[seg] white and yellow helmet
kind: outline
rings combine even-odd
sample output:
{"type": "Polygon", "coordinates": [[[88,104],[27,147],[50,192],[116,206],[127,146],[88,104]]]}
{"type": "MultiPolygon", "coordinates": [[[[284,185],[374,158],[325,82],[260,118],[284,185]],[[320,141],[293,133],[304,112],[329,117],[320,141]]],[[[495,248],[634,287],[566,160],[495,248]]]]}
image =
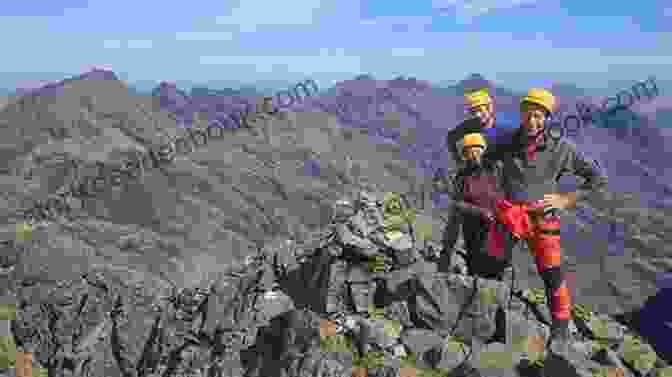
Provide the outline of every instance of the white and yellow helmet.
{"type": "Polygon", "coordinates": [[[489,105],[493,102],[491,97],[486,89],[478,89],[480,90],[470,91],[464,95],[466,107],[469,109],[472,109],[480,106],[489,105]]]}

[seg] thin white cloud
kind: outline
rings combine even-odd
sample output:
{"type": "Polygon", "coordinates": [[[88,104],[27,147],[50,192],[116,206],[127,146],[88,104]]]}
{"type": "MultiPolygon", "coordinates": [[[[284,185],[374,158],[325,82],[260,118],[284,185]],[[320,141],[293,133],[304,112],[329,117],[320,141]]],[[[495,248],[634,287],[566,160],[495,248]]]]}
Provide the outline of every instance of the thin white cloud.
{"type": "Polygon", "coordinates": [[[150,40],[128,40],[127,43],[127,47],[130,49],[151,49],[153,46],[153,42],[150,40]]]}
{"type": "Polygon", "coordinates": [[[396,26],[405,26],[408,32],[423,32],[427,26],[429,26],[432,22],[432,17],[426,16],[382,16],[384,17],[366,18],[359,20],[359,26],[366,28],[369,27],[374,27],[387,30],[388,31],[396,26]]]}
{"type": "Polygon", "coordinates": [[[103,43],[103,47],[106,49],[118,49],[122,47],[122,42],[118,40],[105,40],[103,43]]]}
{"type": "Polygon", "coordinates": [[[233,32],[225,31],[208,31],[204,32],[179,32],[175,33],[175,37],[177,41],[230,41],[234,39],[235,35],[233,32]]]}
{"type": "MultiPolygon", "coordinates": [[[[628,64],[635,66],[639,59],[635,58],[618,62],[619,58],[604,56],[599,49],[581,48],[554,48],[549,40],[514,40],[509,33],[448,33],[442,36],[437,35],[428,37],[423,43],[432,47],[425,48],[423,58],[413,60],[413,71],[422,72],[424,77],[445,77],[447,72],[451,78],[462,78],[473,72],[483,73],[488,79],[496,79],[497,73],[507,73],[524,72],[530,75],[547,74],[553,72],[561,72],[569,74],[602,74],[611,67],[616,70],[629,69],[628,64]],[[535,62],[521,62],[519,57],[524,55],[534,50],[539,56],[544,56],[544,64],[535,64],[535,62]],[[457,41],[448,49],[436,45],[440,38],[457,41]],[[441,62],[450,61],[450,67],[448,71],[441,62]],[[494,58],[498,63],[495,71],[491,65],[494,58]]],[[[371,72],[389,76],[397,72],[408,72],[409,61],[405,59],[395,59],[395,49],[391,47],[385,48],[381,46],[375,49],[360,49],[363,65],[361,72],[371,72]]],[[[645,57],[643,63],[654,64],[655,61],[667,62],[671,59],[650,59],[649,63],[645,57]]],[[[412,41],[404,39],[400,44],[410,45],[412,41]]],[[[351,50],[347,50],[350,55],[356,54],[351,50]]]]}
{"type": "Polygon", "coordinates": [[[116,40],[106,40],[102,42],[105,49],[120,49],[124,47],[131,49],[149,49],[153,47],[153,44],[151,40],[130,40],[126,41],[116,40]]]}
{"type": "Polygon", "coordinates": [[[294,0],[281,2],[277,1],[255,0],[246,0],[241,2],[238,6],[232,9],[229,14],[216,17],[216,23],[219,25],[232,26],[237,28],[241,32],[254,32],[258,31],[265,26],[281,26],[298,25],[302,26],[313,25],[316,23],[316,18],[320,12],[322,5],[322,0],[294,0]]]}
{"type": "Polygon", "coordinates": [[[607,60],[609,65],[668,65],[672,64],[672,56],[646,56],[642,55],[638,56],[608,56],[601,56],[607,60]]]}
{"type": "Polygon", "coordinates": [[[523,5],[534,4],[538,0],[432,0],[432,6],[435,11],[444,12],[451,10],[455,12],[457,20],[463,23],[471,23],[475,18],[497,10],[515,8],[523,5]]]}
{"type": "Polygon", "coordinates": [[[424,57],[426,54],[426,50],[423,48],[419,48],[410,47],[406,48],[392,48],[389,53],[395,57],[424,57]]]}
{"type": "Polygon", "coordinates": [[[344,55],[342,51],[334,50],[328,50],[323,49],[317,55],[267,56],[202,56],[198,59],[201,65],[212,65],[250,67],[259,73],[272,73],[276,72],[299,73],[305,74],[307,72],[320,74],[325,73],[344,73],[361,72],[361,58],[358,56],[350,56],[344,55]]]}

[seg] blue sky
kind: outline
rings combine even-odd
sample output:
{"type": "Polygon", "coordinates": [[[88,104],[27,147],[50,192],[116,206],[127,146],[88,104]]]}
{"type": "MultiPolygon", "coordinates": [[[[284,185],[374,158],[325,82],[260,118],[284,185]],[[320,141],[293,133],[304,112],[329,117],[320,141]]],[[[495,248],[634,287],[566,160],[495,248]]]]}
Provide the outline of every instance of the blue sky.
{"type": "Polygon", "coordinates": [[[455,82],[475,72],[511,88],[551,84],[556,81],[574,83],[581,87],[607,87],[611,80],[639,81],[653,74],[658,80],[670,80],[669,70],[662,69],[672,63],[671,48],[672,3],[659,1],[497,0],[422,0],[406,1],[310,0],[248,0],[237,2],[203,0],[179,1],[24,0],[7,2],[0,11],[0,28],[3,34],[3,75],[15,73],[25,82],[26,73],[63,73],[76,74],[94,67],[110,68],[128,81],[180,81],[237,80],[242,81],[315,79],[322,88],[361,73],[372,73],[376,78],[389,79],[401,75],[433,81],[455,82]]]}

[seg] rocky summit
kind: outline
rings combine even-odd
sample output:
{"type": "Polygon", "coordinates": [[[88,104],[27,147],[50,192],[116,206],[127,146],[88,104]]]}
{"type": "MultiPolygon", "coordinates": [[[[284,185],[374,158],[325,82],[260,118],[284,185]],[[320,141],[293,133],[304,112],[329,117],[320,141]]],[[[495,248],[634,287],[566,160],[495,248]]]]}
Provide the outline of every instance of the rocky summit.
{"type": "Polygon", "coordinates": [[[670,368],[639,335],[610,316],[593,312],[581,305],[575,306],[570,345],[560,354],[548,348],[548,312],[543,291],[535,289],[519,290],[514,274],[500,282],[467,275],[463,253],[458,252],[439,270],[436,263],[442,258],[427,229],[427,219],[411,210],[401,225],[385,212],[387,193],[363,192],[334,202],[331,221],[320,231],[311,232],[301,241],[277,238],[246,258],[219,271],[219,276],[194,287],[152,285],[133,277],[129,270],[121,274],[109,265],[94,266],[76,279],[58,281],[47,288],[48,282],[24,279],[13,288],[21,309],[13,326],[18,348],[35,353],[35,369],[75,376],[225,376],[229,377],[326,376],[666,376],[670,368]],[[372,299],[363,309],[352,291],[337,283],[345,278],[356,281],[353,274],[342,274],[361,266],[372,278],[372,299]],[[366,253],[373,259],[355,261],[353,254],[366,253]],[[400,254],[415,254],[410,260],[400,254]]]}
{"type": "MultiPolygon", "coordinates": [[[[158,97],[177,89],[165,83],[153,96],[133,95],[114,73],[97,71],[37,89],[9,103],[0,113],[2,209],[0,277],[0,314],[10,322],[14,340],[1,343],[2,376],[16,375],[18,367],[30,365],[34,375],[91,377],[272,376],[548,376],[669,376],[666,348],[648,340],[656,326],[636,326],[636,321],[664,321],[649,311],[631,313],[656,293],[653,284],[665,268],[668,208],[643,209],[636,195],[617,194],[583,204],[590,216],[563,214],[563,221],[573,225],[576,238],[563,237],[563,250],[575,267],[576,303],[570,341],[561,348],[549,344],[548,308],[530,257],[523,252],[516,254],[513,268],[501,282],[467,274],[464,249],[449,254],[440,252],[443,207],[429,203],[427,177],[416,173],[416,162],[403,157],[403,143],[371,143],[371,129],[344,126],[336,116],[310,108],[249,120],[249,127],[223,127],[215,134],[201,136],[217,119],[195,118],[189,130],[178,127],[181,118],[164,109],[158,97]],[[621,251],[613,254],[611,241],[600,239],[601,221],[620,224],[621,251]]],[[[405,90],[419,91],[415,81],[388,82],[394,96],[405,90]]],[[[379,126],[393,128],[401,119],[383,108],[379,126]]],[[[411,145],[426,137],[418,130],[406,134],[411,145]]],[[[180,101],[198,105],[181,92],[180,101]]]]}

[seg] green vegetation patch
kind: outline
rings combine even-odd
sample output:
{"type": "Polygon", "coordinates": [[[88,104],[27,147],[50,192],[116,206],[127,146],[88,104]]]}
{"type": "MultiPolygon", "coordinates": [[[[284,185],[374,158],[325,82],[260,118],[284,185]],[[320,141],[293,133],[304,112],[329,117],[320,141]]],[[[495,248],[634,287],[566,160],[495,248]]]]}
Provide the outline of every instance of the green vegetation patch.
{"type": "Polygon", "coordinates": [[[16,364],[16,358],[17,350],[15,342],[13,336],[0,336],[0,369],[5,369],[14,368],[16,364]]]}
{"type": "Polygon", "coordinates": [[[353,353],[353,345],[352,340],[348,337],[344,335],[336,335],[334,336],[320,337],[320,349],[322,352],[345,353],[353,353]]]}
{"type": "Polygon", "coordinates": [[[24,242],[28,242],[32,240],[32,230],[33,232],[32,226],[26,223],[17,223],[16,226],[15,231],[16,241],[20,243],[24,242]]]}
{"type": "Polygon", "coordinates": [[[502,369],[510,369],[514,367],[513,353],[509,350],[504,350],[502,351],[485,351],[481,352],[478,358],[479,367],[483,369],[491,369],[495,368],[502,369]]]}
{"type": "Polygon", "coordinates": [[[545,303],[546,301],[546,295],[544,290],[542,289],[536,288],[532,288],[527,290],[524,292],[524,297],[529,301],[534,304],[541,305],[545,303]]]}
{"type": "Polygon", "coordinates": [[[432,224],[424,223],[417,223],[414,228],[417,240],[422,241],[422,242],[429,241],[433,239],[433,228],[432,224]]]}
{"type": "Polygon", "coordinates": [[[653,375],[656,377],[672,377],[672,367],[667,367],[663,368],[657,369],[655,374],[653,375]]]}
{"type": "Polygon", "coordinates": [[[445,343],[446,350],[451,353],[464,353],[465,351],[464,346],[465,344],[464,340],[458,337],[454,336],[450,336],[446,338],[445,343]]]}
{"type": "Polygon", "coordinates": [[[359,367],[368,369],[379,368],[384,366],[384,353],[380,352],[369,352],[361,356],[355,352],[355,356],[353,360],[353,367],[359,367]]]}
{"type": "Polygon", "coordinates": [[[416,219],[416,211],[411,208],[405,208],[403,201],[400,194],[395,192],[388,192],[384,194],[383,205],[384,231],[389,232],[402,229],[406,224],[414,224],[416,219]]]}
{"type": "Polygon", "coordinates": [[[401,359],[401,368],[414,368],[416,371],[418,377],[447,377],[449,372],[443,369],[423,368],[418,367],[417,362],[417,356],[413,353],[409,353],[401,359]]]}
{"type": "Polygon", "coordinates": [[[584,322],[588,322],[593,318],[593,314],[589,307],[585,305],[581,304],[575,304],[572,308],[572,313],[574,318],[577,319],[583,320],[584,322]]]}
{"type": "Polygon", "coordinates": [[[385,257],[380,255],[376,255],[369,259],[367,263],[367,268],[369,272],[376,273],[381,273],[385,271],[385,257]]]}
{"type": "Polygon", "coordinates": [[[0,304],[0,320],[16,320],[17,307],[16,304],[0,304]]]}
{"type": "Polygon", "coordinates": [[[656,353],[651,350],[645,349],[640,338],[630,335],[626,335],[623,344],[623,352],[622,352],[624,361],[639,371],[647,371],[652,369],[657,359],[656,353]]]}
{"type": "Polygon", "coordinates": [[[399,338],[401,334],[402,328],[402,326],[400,322],[395,320],[384,319],[383,322],[384,329],[384,333],[388,336],[392,338],[399,338]]]}
{"type": "Polygon", "coordinates": [[[497,300],[497,296],[495,288],[491,287],[484,287],[479,289],[479,295],[480,303],[483,305],[487,305],[487,306],[496,304],[497,300]]]}

